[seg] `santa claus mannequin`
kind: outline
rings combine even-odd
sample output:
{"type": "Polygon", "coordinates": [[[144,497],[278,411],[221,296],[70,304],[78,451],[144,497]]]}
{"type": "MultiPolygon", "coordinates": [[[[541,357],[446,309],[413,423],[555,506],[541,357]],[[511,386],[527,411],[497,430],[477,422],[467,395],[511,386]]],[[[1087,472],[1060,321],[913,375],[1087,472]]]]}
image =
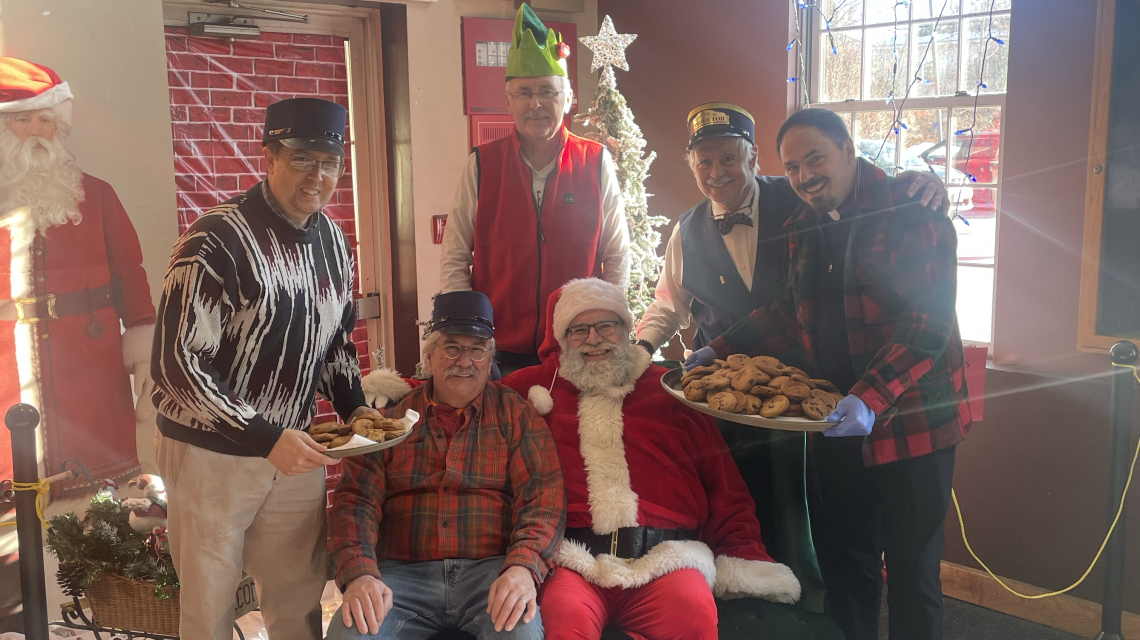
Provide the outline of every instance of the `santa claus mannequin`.
{"type": "MultiPolygon", "coordinates": [[[[72,95],[66,82],[48,67],[12,58],[0,58],[0,272],[0,411],[20,401],[34,406],[41,412],[41,474],[57,473],[63,460],[74,458],[85,464],[95,477],[121,479],[137,473],[136,430],[141,431],[144,445],[153,438],[154,409],[150,402],[149,362],[155,316],[138,237],[114,190],[106,183],[83,172],[66,143],[71,130],[72,95]]],[[[11,453],[7,430],[0,428],[0,478],[11,477],[11,453]]],[[[54,489],[83,489],[86,480],[54,489]]]]}

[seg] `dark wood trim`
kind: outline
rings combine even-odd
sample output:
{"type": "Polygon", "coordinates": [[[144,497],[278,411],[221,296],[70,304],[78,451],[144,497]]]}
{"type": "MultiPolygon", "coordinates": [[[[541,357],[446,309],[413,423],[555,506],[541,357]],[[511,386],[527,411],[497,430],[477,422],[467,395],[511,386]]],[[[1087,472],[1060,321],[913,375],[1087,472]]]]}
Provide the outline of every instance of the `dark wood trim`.
{"type": "Polygon", "coordinates": [[[381,18],[387,165],[387,194],[390,214],[390,234],[392,241],[392,330],[394,335],[393,352],[387,359],[386,366],[393,366],[406,375],[412,375],[419,358],[419,337],[416,322],[418,315],[418,303],[416,263],[415,226],[413,198],[410,91],[408,64],[407,9],[405,5],[384,4],[380,6],[381,18]]]}

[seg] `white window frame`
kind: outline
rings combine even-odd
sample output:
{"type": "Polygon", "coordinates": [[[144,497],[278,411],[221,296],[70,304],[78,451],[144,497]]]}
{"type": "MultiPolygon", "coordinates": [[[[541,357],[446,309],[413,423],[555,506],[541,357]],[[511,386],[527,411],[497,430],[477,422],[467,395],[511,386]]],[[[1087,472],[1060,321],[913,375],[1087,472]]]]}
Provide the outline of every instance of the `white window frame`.
{"type": "MultiPolygon", "coordinates": [[[[967,108],[999,107],[1002,117],[996,177],[993,182],[971,183],[964,186],[993,189],[996,226],[993,264],[979,264],[971,262],[958,262],[959,267],[984,268],[993,270],[994,292],[996,296],[997,239],[1000,234],[1001,219],[1001,189],[1004,160],[1006,99],[1007,93],[980,93],[975,97],[971,79],[965,77],[967,38],[963,37],[965,20],[990,17],[989,11],[942,16],[942,23],[951,20],[958,22],[958,78],[961,83],[956,94],[951,96],[925,97],[908,96],[903,106],[903,110],[946,109],[949,116],[947,126],[955,129],[946,131],[947,151],[947,169],[951,167],[953,161],[949,143],[954,137],[955,130],[964,129],[953,119],[953,110],[967,108]]],[[[850,117],[854,130],[855,113],[894,111],[903,100],[903,96],[896,96],[893,103],[880,99],[865,99],[869,80],[864,72],[869,54],[865,33],[861,33],[860,77],[860,100],[820,102],[824,82],[821,63],[822,57],[832,55],[824,21],[818,10],[803,9],[804,32],[809,36],[804,50],[807,55],[809,106],[825,108],[850,117]]],[[[898,25],[906,25],[908,37],[905,45],[912,54],[906,56],[906,69],[899,72],[901,78],[913,81],[915,73],[914,66],[922,54],[914,55],[911,24],[934,22],[937,16],[927,18],[899,20],[898,25]]],[[[832,27],[831,33],[864,32],[869,29],[895,26],[896,22],[891,21],[867,24],[861,21],[858,26],[832,27]]],[[[991,298],[990,313],[990,342],[963,340],[968,345],[990,348],[993,340],[995,323],[993,298],[991,298]]],[[[993,11],[993,17],[1011,16],[1011,9],[993,11]]],[[[863,3],[864,21],[866,17],[866,1],[858,0],[863,3]]],[[[902,152],[896,143],[896,153],[902,152]]],[[[989,46],[1002,46],[991,42],[989,46]]]]}

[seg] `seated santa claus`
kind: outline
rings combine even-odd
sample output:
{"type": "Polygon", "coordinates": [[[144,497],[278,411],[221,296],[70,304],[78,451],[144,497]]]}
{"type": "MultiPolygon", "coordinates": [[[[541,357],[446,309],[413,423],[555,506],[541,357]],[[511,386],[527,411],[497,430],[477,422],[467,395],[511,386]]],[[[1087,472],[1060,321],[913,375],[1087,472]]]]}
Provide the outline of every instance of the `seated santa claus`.
{"type": "Polygon", "coordinates": [[[790,568],[773,560],[765,551],[752,499],[713,420],[673,400],[659,383],[666,369],[650,365],[649,353],[629,343],[632,319],[623,290],[599,279],[574,279],[552,295],[548,303],[546,339],[539,352],[544,364],[514,372],[502,382],[527,396],[546,419],[554,436],[567,492],[567,528],[554,573],[545,582],[539,596],[548,638],[599,638],[608,624],[635,638],[717,639],[717,609],[714,598],[750,597],[791,604],[800,598],[800,585],[790,568]]]}

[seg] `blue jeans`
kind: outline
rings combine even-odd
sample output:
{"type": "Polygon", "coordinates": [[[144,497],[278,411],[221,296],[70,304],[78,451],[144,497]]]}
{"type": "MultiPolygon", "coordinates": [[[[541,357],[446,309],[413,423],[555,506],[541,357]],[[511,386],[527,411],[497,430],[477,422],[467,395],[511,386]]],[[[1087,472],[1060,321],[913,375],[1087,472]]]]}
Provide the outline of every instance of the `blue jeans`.
{"type": "Polygon", "coordinates": [[[517,622],[513,631],[496,632],[492,618],[487,612],[489,590],[503,568],[504,556],[497,556],[479,560],[455,559],[415,563],[389,560],[380,564],[381,579],[393,592],[393,606],[383,620],[378,634],[374,636],[357,627],[347,628],[344,624],[341,610],[334,614],[325,640],[427,640],[442,631],[458,630],[473,634],[479,640],[542,640],[544,636],[540,613],[529,623],[517,622]]]}

